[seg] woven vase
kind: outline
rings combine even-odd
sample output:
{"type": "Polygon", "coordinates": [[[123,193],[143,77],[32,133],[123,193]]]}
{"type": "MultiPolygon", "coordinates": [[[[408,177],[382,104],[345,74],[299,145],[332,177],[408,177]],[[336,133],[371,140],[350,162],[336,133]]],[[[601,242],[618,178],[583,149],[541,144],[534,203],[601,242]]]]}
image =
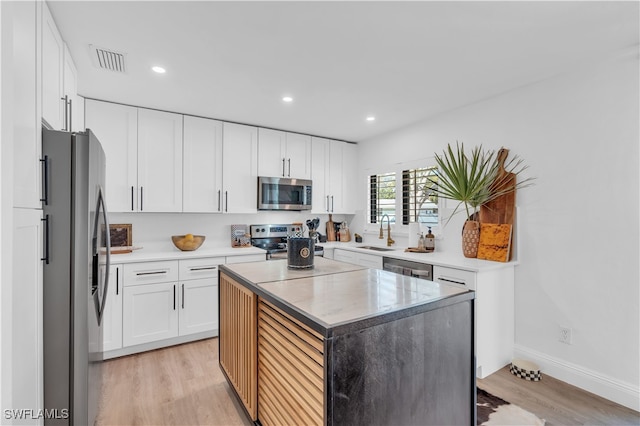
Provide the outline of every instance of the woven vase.
{"type": "Polygon", "coordinates": [[[464,224],[462,235],[462,245],[463,255],[468,258],[476,258],[477,256],[479,242],[480,228],[480,222],[472,220],[467,220],[464,224]]]}

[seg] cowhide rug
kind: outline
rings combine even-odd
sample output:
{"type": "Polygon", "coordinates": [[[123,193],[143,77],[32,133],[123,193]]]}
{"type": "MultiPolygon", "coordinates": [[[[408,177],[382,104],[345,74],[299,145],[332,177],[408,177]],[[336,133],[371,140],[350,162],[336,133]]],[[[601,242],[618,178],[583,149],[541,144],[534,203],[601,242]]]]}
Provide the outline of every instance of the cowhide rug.
{"type": "Polygon", "coordinates": [[[519,407],[493,395],[477,387],[477,425],[503,425],[520,426],[529,425],[533,426],[544,425],[545,421],[539,418],[533,414],[519,407]]]}

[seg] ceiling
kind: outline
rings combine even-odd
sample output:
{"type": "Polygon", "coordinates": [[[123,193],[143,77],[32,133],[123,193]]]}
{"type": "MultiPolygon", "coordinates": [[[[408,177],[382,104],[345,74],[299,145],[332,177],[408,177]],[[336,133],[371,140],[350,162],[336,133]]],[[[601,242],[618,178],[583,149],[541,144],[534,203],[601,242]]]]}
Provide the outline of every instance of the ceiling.
{"type": "Polygon", "coordinates": [[[638,2],[439,2],[423,1],[401,2],[312,2],[114,1],[49,1],[49,6],[78,69],[78,93],[87,97],[352,141],[361,141],[447,111],[523,86],[638,44],[638,2]],[[96,68],[90,56],[89,44],[126,53],[126,74],[96,68]],[[168,71],[162,76],[151,71],[152,65],[162,65],[168,71]],[[295,98],[288,104],[282,101],[284,94],[295,98]],[[376,121],[365,121],[367,115],[375,115],[376,121]]]}

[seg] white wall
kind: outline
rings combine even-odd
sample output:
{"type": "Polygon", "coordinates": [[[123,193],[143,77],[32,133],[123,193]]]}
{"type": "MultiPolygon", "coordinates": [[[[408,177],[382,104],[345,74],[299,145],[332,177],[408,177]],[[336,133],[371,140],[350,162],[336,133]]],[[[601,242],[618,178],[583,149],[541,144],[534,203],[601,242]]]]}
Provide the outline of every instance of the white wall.
{"type": "MultiPolygon", "coordinates": [[[[519,264],[516,268],[516,355],[539,362],[544,372],[639,410],[640,359],[639,172],[639,67],[636,49],[555,77],[439,116],[359,144],[360,174],[364,180],[365,169],[431,156],[457,140],[470,147],[480,144],[492,149],[506,147],[524,159],[530,167],[526,174],[537,178],[535,186],[518,191],[519,221],[519,264]],[[559,326],[572,328],[573,345],[559,343],[559,326]]],[[[443,248],[460,251],[461,217],[444,228],[443,248]]],[[[359,216],[351,227],[358,228],[359,216]]],[[[364,184],[361,197],[366,198],[364,184]]]]}
{"type": "MultiPolygon", "coordinates": [[[[302,212],[265,211],[254,214],[214,214],[180,213],[112,213],[108,216],[110,223],[132,223],[133,242],[134,246],[149,244],[155,244],[165,243],[171,245],[171,235],[180,235],[188,233],[206,235],[205,245],[231,246],[230,224],[271,224],[300,222],[304,224],[306,220],[318,217],[320,218],[320,233],[325,235],[325,223],[328,216],[302,212]]],[[[333,215],[333,222],[347,220],[347,215],[333,215]]]]}

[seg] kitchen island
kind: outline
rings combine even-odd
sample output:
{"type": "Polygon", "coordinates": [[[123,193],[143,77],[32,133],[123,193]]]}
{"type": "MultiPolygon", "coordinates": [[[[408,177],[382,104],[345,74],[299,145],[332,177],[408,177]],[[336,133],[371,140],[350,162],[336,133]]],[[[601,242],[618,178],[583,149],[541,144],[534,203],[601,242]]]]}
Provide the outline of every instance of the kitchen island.
{"type": "Polygon", "coordinates": [[[251,420],[265,425],[302,424],[336,425],[368,424],[447,425],[475,423],[475,384],[473,342],[474,292],[455,287],[375,269],[317,258],[313,270],[289,270],[286,260],[220,266],[219,283],[220,323],[220,366],[251,420]]]}

